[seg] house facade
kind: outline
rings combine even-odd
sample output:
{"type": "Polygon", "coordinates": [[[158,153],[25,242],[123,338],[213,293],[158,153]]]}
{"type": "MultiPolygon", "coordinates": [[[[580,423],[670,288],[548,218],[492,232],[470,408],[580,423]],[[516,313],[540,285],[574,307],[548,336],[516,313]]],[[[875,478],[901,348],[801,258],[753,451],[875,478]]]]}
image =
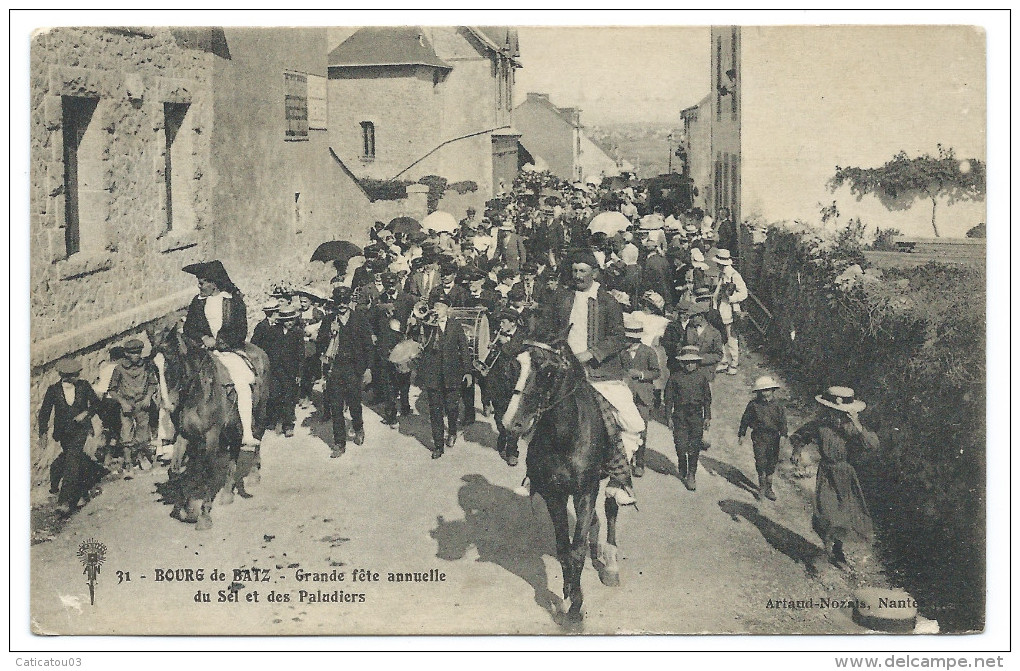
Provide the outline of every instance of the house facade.
{"type": "Polygon", "coordinates": [[[451,182],[474,181],[476,206],[491,198],[502,182],[508,188],[517,172],[517,135],[511,123],[514,70],[520,66],[516,30],[508,28],[426,26],[410,27],[361,28],[348,35],[334,31],[335,39],[343,38],[329,53],[328,97],[331,122],[330,135],[333,149],[358,178],[414,181],[425,175],[437,175],[451,182]]]}
{"type": "Polygon", "coordinates": [[[547,93],[529,92],[525,100],[514,109],[514,125],[521,132],[520,142],[532,159],[537,169],[548,170],[562,179],[570,181],[600,181],[601,177],[619,175],[620,169],[618,163],[586,135],[581,120],[581,110],[573,107],[559,107],[552,103],[547,93]]]}
{"type": "MultiPolygon", "coordinates": [[[[194,278],[180,270],[187,264],[219,257],[244,293],[256,294],[270,282],[306,269],[308,256],[319,242],[340,237],[358,240],[370,222],[368,199],[329,147],[325,100],[327,42],[325,29],[223,29],[57,28],[36,34],[31,43],[30,192],[31,404],[36,408],[57,360],[67,356],[82,357],[86,380],[94,376],[107,348],[183,308],[197,291],[194,278]]],[[[33,452],[33,465],[40,470],[56,455],[33,452]]]]}
{"type": "MultiPolygon", "coordinates": [[[[682,112],[689,141],[691,171],[711,213],[728,206],[738,221],[796,219],[818,221],[820,208],[835,202],[844,220],[859,216],[866,225],[896,228],[908,235],[931,235],[931,208],[920,205],[892,212],[871,196],[858,200],[845,187],[832,193],[825,184],[839,166],[878,167],[902,150],[912,156],[936,153],[938,144],[956,149],[957,156],[982,158],[985,154],[985,39],[982,33],[966,26],[720,26],[711,28],[710,89],[708,99],[682,112]]],[[[940,228],[945,235],[962,237],[969,228],[986,219],[984,203],[962,202],[947,206],[940,202],[940,228]]]]}

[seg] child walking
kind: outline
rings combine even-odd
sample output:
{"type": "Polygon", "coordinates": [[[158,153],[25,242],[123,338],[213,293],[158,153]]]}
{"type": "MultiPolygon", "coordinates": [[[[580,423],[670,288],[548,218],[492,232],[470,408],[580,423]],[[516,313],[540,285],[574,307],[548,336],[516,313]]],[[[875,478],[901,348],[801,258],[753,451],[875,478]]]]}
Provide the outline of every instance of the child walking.
{"type": "Polygon", "coordinates": [[[701,368],[701,358],[697,345],[683,346],[678,359],[682,367],[672,373],[666,386],[664,403],[668,421],[673,431],[674,443],[678,459],[678,469],[682,483],[690,492],[696,489],[695,479],[700,452],[704,447],[704,432],[710,428],[712,395],[708,377],[701,368]]]}
{"type": "Polygon", "coordinates": [[[785,409],[775,398],[775,391],[779,386],[771,376],[762,376],[756,380],[753,389],[755,396],[748,404],[743,414],[738,431],[738,444],[744,444],[747,431],[751,429],[751,437],[758,480],[758,491],[755,497],[760,500],[762,496],[773,501],[777,498],[771,482],[778,463],[781,439],[788,436],[787,422],[785,409]]]}

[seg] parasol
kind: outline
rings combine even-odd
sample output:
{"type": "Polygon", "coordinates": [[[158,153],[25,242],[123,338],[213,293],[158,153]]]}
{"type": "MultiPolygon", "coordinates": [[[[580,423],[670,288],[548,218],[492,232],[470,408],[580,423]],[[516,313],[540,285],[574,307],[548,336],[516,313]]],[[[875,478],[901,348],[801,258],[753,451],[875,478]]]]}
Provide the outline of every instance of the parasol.
{"type": "Polygon", "coordinates": [[[650,214],[643,216],[640,220],[640,228],[643,230],[651,230],[662,229],[664,226],[664,220],[661,215],[655,214],[650,214]]]}
{"type": "Polygon", "coordinates": [[[606,233],[609,237],[617,233],[626,229],[632,224],[623,214],[617,211],[608,211],[595,216],[589,224],[587,229],[593,233],[600,232],[606,233]]]}
{"type": "Polygon", "coordinates": [[[421,232],[422,226],[420,222],[411,217],[405,216],[401,216],[390,221],[387,228],[395,234],[400,234],[409,235],[421,232]]]}
{"type": "Polygon", "coordinates": [[[336,261],[347,262],[350,258],[363,255],[363,250],[352,242],[346,241],[329,241],[319,245],[313,254],[310,261],[320,261],[328,263],[336,261]]]}
{"type": "Polygon", "coordinates": [[[440,211],[436,211],[426,216],[421,225],[424,229],[433,231],[453,233],[458,226],[456,219],[449,213],[440,211]]]}

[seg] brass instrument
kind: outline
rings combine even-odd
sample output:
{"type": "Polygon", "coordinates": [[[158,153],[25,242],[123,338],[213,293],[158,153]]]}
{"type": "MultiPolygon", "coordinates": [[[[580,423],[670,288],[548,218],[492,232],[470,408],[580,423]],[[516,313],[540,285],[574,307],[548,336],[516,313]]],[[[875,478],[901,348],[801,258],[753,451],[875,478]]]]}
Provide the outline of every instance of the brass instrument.
{"type": "Polygon", "coordinates": [[[502,353],[502,345],[509,342],[514,334],[501,329],[496,335],[489,347],[488,353],[484,360],[480,360],[475,357],[472,361],[472,365],[483,377],[487,376],[499,358],[502,353]]]}

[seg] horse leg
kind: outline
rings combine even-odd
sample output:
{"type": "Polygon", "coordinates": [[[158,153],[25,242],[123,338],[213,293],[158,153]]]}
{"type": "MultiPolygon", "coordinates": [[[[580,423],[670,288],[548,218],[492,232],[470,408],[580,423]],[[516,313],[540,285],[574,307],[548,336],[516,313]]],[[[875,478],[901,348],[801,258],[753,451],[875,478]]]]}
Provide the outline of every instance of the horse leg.
{"type": "Polygon", "coordinates": [[[600,570],[599,565],[603,560],[602,556],[600,539],[601,529],[601,524],[593,506],[591,526],[589,533],[589,552],[593,566],[600,570]]]}
{"type": "Polygon", "coordinates": [[[261,469],[260,446],[256,446],[253,456],[253,462],[251,466],[250,471],[247,475],[247,485],[256,486],[261,483],[261,469]]]}
{"type": "Polygon", "coordinates": [[[572,621],[578,622],[582,620],[583,595],[581,580],[594,513],[594,507],[597,491],[597,485],[594,491],[573,495],[576,520],[573,537],[570,548],[569,562],[571,567],[570,574],[571,581],[570,585],[571,601],[567,616],[572,621]]]}
{"type": "Polygon", "coordinates": [[[613,497],[605,497],[604,505],[607,524],[607,537],[606,542],[602,547],[603,569],[600,573],[600,578],[604,585],[614,587],[620,584],[618,561],[618,551],[616,539],[616,531],[619,506],[613,497]]]}
{"type": "Polygon", "coordinates": [[[196,525],[196,530],[202,531],[212,528],[211,511],[212,503],[217,491],[225,480],[220,478],[225,474],[227,467],[220,444],[220,431],[218,427],[212,427],[205,433],[205,458],[207,465],[206,475],[208,479],[202,488],[199,499],[199,507],[200,511],[196,525]]]}
{"type": "Polygon", "coordinates": [[[181,471],[187,448],[187,440],[179,433],[174,446],[173,454],[170,466],[170,471],[179,474],[181,471]]]}
{"type": "Polygon", "coordinates": [[[563,601],[560,605],[560,611],[566,612],[572,595],[570,590],[572,585],[569,552],[570,541],[569,532],[569,523],[567,515],[567,496],[560,494],[543,495],[553,524],[555,537],[557,558],[560,564],[563,577],[563,601]]]}

